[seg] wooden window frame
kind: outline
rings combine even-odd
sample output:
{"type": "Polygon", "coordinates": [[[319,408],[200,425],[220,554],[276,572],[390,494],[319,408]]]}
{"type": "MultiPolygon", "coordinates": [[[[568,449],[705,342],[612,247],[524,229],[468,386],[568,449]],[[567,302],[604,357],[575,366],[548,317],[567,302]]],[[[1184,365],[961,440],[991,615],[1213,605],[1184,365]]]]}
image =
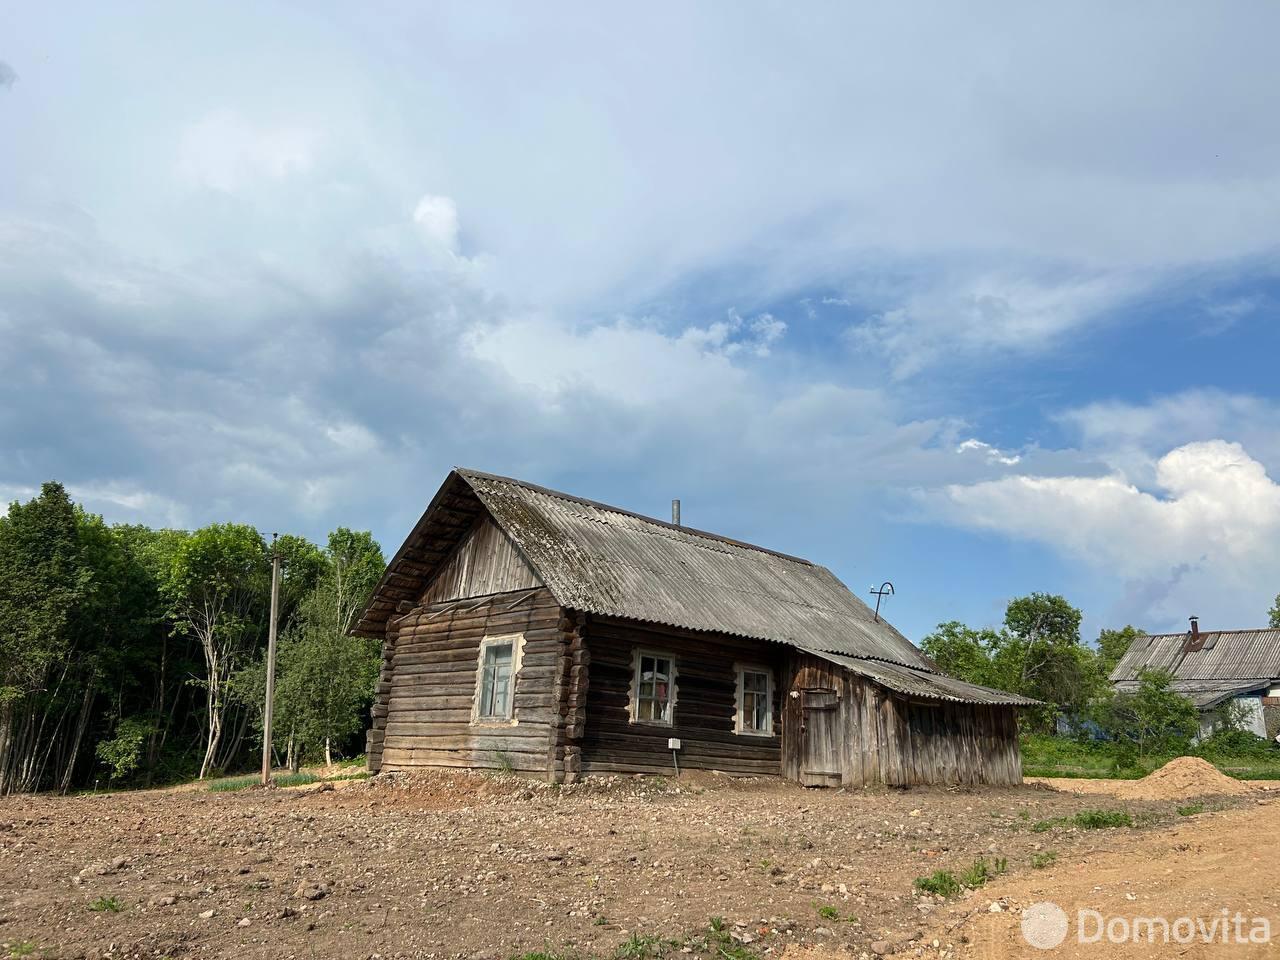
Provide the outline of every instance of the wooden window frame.
{"type": "Polygon", "coordinates": [[[518,725],[519,720],[515,704],[516,684],[522,664],[522,658],[525,639],[523,632],[486,636],[481,639],[477,653],[476,675],[470,724],[474,726],[505,727],[518,725]],[[508,697],[508,715],[505,717],[480,715],[481,697],[483,686],[484,664],[486,651],[492,647],[509,644],[512,648],[512,660],[509,692],[508,697]]]}
{"type": "Polygon", "coordinates": [[[678,698],[678,670],[676,657],[668,651],[637,648],[633,650],[629,699],[630,723],[637,725],[670,728],[675,727],[675,716],[678,698]],[[669,664],[670,675],[668,679],[670,693],[668,699],[670,720],[639,719],[640,665],[644,657],[666,660],[669,664]]]}
{"type": "Polygon", "coordinates": [[[776,692],[776,684],[773,668],[757,663],[735,663],[735,735],[771,738],[775,735],[774,697],[776,692]],[[747,673],[761,674],[767,677],[767,730],[755,730],[748,727],[745,722],[745,677],[747,673]]]}

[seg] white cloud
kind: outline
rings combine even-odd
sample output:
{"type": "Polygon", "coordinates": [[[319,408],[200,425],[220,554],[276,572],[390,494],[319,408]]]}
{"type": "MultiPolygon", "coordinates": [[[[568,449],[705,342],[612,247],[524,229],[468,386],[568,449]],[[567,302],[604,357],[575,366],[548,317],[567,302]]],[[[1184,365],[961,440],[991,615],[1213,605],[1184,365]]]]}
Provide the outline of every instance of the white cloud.
{"type": "Polygon", "coordinates": [[[446,251],[458,249],[457,208],[466,212],[466,245],[493,255],[492,286],[515,303],[580,317],[643,313],[670,291],[706,277],[728,278],[738,304],[768,303],[775,294],[840,289],[863,275],[910,276],[911,291],[873,301],[840,295],[876,317],[859,327],[904,376],[953,357],[971,360],[1050,348],[1158,279],[1271,254],[1280,210],[1280,129],[1238,118],[1267,115],[1278,69],[1266,40],[1277,31],[1277,10],[1186,6],[1154,21],[1144,11],[1076,4],[1043,16],[1001,9],[997,20],[968,6],[942,12],[909,4],[823,7],[799,18],[779,7],[727,29],[722,7],[671,7],[671,17],[625,18],[603,6],[571,23],[451,4],[387,10],[371,20],[352,10],[319,23],[290,8],[261,11],[233,1],[222,11],[233,70],[176,11],[131,31],[103,10],[86,14],[87,45],[46,12],[25,11],[17,43],[115,81],[72,98],[56,83],[23,86],[33,120],[5,157],[7,183],[91,210],[107,236],[128,238],[142,260],[267,249],[294,271],[322,274],[345,237],[366,233],[391,210],[411,209],[429,184],[422,235],[446,251]],[[181,178],[224,195],[254,192],[253,205],[157,189],[172,173],[173,153],[154,148],[175,141],[181,178]],[[141,45],[132,71],[116,71],[108,53],[124,40],[141,45]],[[635,51],[661,49],[667,68],[659,72],[635,51]],[[1080,50],[1093,51],[1089,70],[1080,70],[1080,50]]]}
{"type": "Polygon", "coordinates": [[[413,220],[418,226],[429,245],[439,250],[456,253],[458,248],[459,232],[459,221],[457,207],[453,200],[445,196],[424,195],[419,201],[413,213],[413,220]]]}
{"type": "Polygon", "coordinates": [[[223,109],[211,113],[183,129],[178,145],[177,166],[180,178],[200,187],[231,193],[262,180],[276,181],[308,172],[314,163],[320,137],[313,129],[291,123],[254,123],[233,110],[223,109]]]}
{"type": "Polygon", "coordinates": [[[961,442],[956,448],[957,453],[962,454],[973,452],[982,454],[988,461],[1009,466],[1015,465],[1021,462],[1021,456],[1016,454],[1008,454],[989,444],[975,438],[970,438],[961,442]]]}
{"type": "Polygon", "coordinates": [[[171,528],[182,528],[187,524],[190,514],[186,506],[169,497],[147,490],[115,482],[100,483],[79,483],[69,485],[67,489],[70,497],[91,512],[104,514],[108,520],[126,518],[129,522],[146,523],[153,526],[171,528]]]}
{"type": "MultiPolygon", "coordinates": [[[[1206,441],[1220,438],[1239,443],[1272,472],[1280,475],[1280,433],[1274,427],[1280,420],[1280,405],[1272,399],[1208,388],[1193,387],[1151,399],[1147,402],[1103,401],[1064,411],[1055,419],[1078,434],[1081,451],[1144,486],[1154,483],[1158,452],[1191,441],[1206,441]]],[[[1200,378],[1200,371],[1193,366],[1172,372],[1175,377],[1191,384],[1200,378]]]]}
{"type": "Polygon", "coordinates": [[[955,484],[920,495],[938,516],[955,525],[1039,542],[1081,561],[1101,574],[1142,583],[1183,580],[1189,569],[1196,573],[1173,597],[1161,595],[1158,609],[1144,611],[1149,616],[1177,619],[1174,602],[1210,610],[1265,608],[1261,601],[1280,588],[1280,487],[1238,443],[1215,440],[1184,444],[1157,460],[1154,479],[1159,494],[1142,490],[1121,472],[1102,476],[1013,476],[966,485],[955,484]]]}
{"type": "Polygon", "coordinates": [[[1241,296],[1224,301],[1209,304],[1204,311],[1209,321],[1200,332],[1209,336],[1220,334],[1234,327],[1241,321],[1255,314],[1265,306],[1268,301],[1261,294],[1241,296]]]}
{"type": "Polygon", "coordinates": [[[1145,282],[1132,273],[1086,277],[1046,278],[1000,274],[953,277],[942,282],[927,283],[905,294],[902,303],[849,328],[854,342],[883,354],[897,377],[908,377],[940,362],[981,359],[1007,352],[1035,352],[1052,345],[1069,332],[1101,319],[1143,288],[1145,282]]]}
{"type": "Polygon", "coordinates": [[[35,487],[9,484],[0,484],[0,517],[7,516],[10,505],[14,502],[25,502],[35,496],[39,492],[35,487]]]}

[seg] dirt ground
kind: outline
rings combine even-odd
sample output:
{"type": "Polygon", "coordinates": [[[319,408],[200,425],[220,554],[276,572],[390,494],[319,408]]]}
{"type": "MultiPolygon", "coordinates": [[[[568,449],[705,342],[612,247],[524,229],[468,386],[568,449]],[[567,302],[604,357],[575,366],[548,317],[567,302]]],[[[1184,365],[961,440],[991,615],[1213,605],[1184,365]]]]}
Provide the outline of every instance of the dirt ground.
{"type": "Polygon", "coordinates": [[[1073,941],[1077,909],[1094,907],[1108,916],[1216,916],[1223,908],[1269,918],[1280,940],[1280,838],[1271,794],[1258,791],[1209,799],[1204,812],[1180,816],[1188,798],[1122,799],[1031,784],[1019,788],[814,791],[774,780],[603,778],[566,788],[483,774],[441,773],[338,784],[338,789],[154,792],[72,797],[11,797],[0,801],[0,939],[11,957],[474,957],[501,960],[537,951],[572,957],[853,957],[885,955],[947,957],[1273,956],[1271,947],[1078,944],[1073,941]],[[1028,946],[1022,935],[1021,910],[1046,899],[1065,907],[1074,929],[1065,946],[1049,954],[1028,946]],[[913,879],[938,870],[964,871],[979,857],[1008,869],[980,889],[945,900],[914,891],[913,879]],[[1136,827],[1085,830],[1061,821],[1085,809],[1120,807],[1135,815],[1136,827]],[[711,917],[724,918],[721,935],[708,933],[711,917]]]}

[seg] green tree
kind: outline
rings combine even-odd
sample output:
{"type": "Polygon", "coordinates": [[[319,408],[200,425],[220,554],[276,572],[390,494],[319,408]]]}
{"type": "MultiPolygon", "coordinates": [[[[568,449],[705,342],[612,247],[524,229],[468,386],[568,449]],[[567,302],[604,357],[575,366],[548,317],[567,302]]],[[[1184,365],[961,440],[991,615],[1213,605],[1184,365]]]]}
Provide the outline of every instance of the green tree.
{"type": "Polygon", "coordinates": [[[1004,625],[992,655],[992,677],[995,686],[1040,700],[1046,705],[1032,712],[1032,722],[1045,730],[1052,730],[1059,715],[1066,715],[1070,719],[1083,717],[1090,701],[1099,688],[1096,654],[1081,643],[1079,630],[1082,613],[1061,596],[1034,593],[1011,601],[1007,607],[1004,625]]]}
{"type": "Polygon", "coordinates": [[[988,629],[973,629],[956,620],[938,624],[934,632],[922,639],[921,644],[922,651],[932,659],[941,671],[951,676],[980,685],[993,685],[994,681],[991,653],[1000,643],[1000,637],[995,631],[988,629]]]}
{"type": "MultiPolygon", "coordinates": [[[[331,747],[361,731],[379,667],[379,644],[346,634],[385,567],[382,551],[369,533],[340,528],[330,534],[323,554],[323,571],[296,610],[281,639],[277,661],[274,729],[286,738],[291,765],[296,765],[302,756],[324,752],[326,762],[331,762],[331,747]]],[[[256,713],[256,724],[261,730],[261,707],[265,690],[265,660],[260,658],[240,672],[235,681],[236,696],[256,713]]]]}
{"type": "MultiPolygon", "coordinates": [[[[185,531],[168,529],[154,530],[139,524],[121,524],[111,528],[116,539],[135,565],[140,634],[130,650],[136,667],[117,687],[109,721],[102,735],[105,739],[118,737],[120,724],[146,716],[148,734],[142,761],[129,769],[128,774],[113,772],[114,779],[138,773],[148,785],[156,775],[179,776],[193,770],[198,761],[206,725],[193,723],[193,714],[204,705],[186,678],[200,674],[204,658],[190,635],[173,630],[166,589],[179,546],[191,535],[185,531]]],[[[99,754],[99,759],[111,766],[111,762],[99,754]]]]}
{"type": "Polygon", "coordinates": [[[1141,672],[1137,690],[1116,692],[1100,698],[1096,711],[1100,725],[1115,740],[1121,743],[1131,743],[1139,755],[1144,757],[1156,753],[1185,752],[1199,727],[1199,716],[1195,705],[1188,699],[1171,690],[1172,675],[1167,672],[1146,669],[1141,672]]]}
{"type": "Polygon", "coordinates": [[[1098,635],[1097,650],[1099,671],[1103,679],[1107,678],[1117,665],[1129,648],[1135,638],[1145,635],[1145,630],[1131,625],[1116,629],[1102,629],[1098,635]]]}
{"type": "Polygon", "coordinates": [[[65,664],[73,643],[73,616],[87,591],[89,575],[81,563],[75,508],[61,483],[45,482],[38,496],[26,504],[13,503],[0,522],[0,793],[35,789],[40,781],[40,754],[49,715],[43,708],[49,699],[51,686],[58,686],[58,665],[65,664]]]}
{"type": "Polygon", "coordinates": [[[1273,628],[1280,628],[1280,594],[1278,594],[1273,605],[1269,611],[1269,626],[1273,628]]]}
{"type": "Polygon", "coordinates": [[[200,680],[205,690],[207,730],[199,777],[203,780],[210,771],[222,737],[228,681],[262,633],[262,611],[269,580],[266,544],[256,530],[246,525],[214,523],[195,532],[180,543],[174,553],[166,588],[176,632],[191,634],[199,644],[204,658],[204,677],[200,680]]]}

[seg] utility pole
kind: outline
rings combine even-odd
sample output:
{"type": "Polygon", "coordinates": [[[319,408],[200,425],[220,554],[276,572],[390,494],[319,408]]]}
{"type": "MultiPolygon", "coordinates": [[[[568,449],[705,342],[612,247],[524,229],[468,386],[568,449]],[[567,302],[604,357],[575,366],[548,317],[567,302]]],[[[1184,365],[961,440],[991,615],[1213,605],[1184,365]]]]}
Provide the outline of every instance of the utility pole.
{"type": "Polygon", "coordinates": [[[277,629],[281,560],[277,547],[278,535],[273,533],[272,548],[272,570],[269,627],[264,710],[262,772],[261,780],[263,787],[271,783],[272,756],[272,727],[277,640],[277,629]]]}

